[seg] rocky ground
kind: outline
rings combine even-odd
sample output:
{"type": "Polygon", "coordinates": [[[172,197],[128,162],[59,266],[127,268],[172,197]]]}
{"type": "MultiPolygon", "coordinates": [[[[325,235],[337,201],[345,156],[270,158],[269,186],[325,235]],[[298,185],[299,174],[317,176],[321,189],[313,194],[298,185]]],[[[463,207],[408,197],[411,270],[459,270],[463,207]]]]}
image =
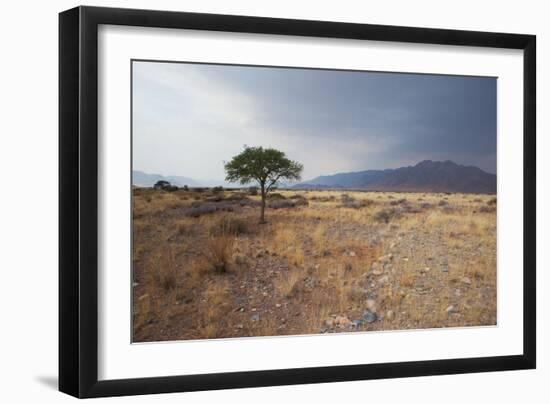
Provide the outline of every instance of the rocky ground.
{"type": "Polygon", "coordinates": [[[306,202],[268,210],[268,224],[258,225],[256,197],[232,197],[229,191],[223,196],[166,193],[139,190],[134,194],[134,341],[147,341],[330,333],[341,332],[496,325],[496,198],[488,196],[464,195],[362,193],[288,191],[280,192],[282,200],[306,202]],[[208,202],[207,213],[196,215],[194,209],[200,208],[208,202]]]}

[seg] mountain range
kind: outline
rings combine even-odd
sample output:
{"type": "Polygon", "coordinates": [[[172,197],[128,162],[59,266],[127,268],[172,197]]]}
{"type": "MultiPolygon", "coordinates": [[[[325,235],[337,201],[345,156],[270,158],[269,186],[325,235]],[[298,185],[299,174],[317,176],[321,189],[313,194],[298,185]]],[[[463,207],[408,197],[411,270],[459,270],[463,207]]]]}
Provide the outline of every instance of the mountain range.
{"type": "MultiPolygon", "coordinates": [[[[428,192],[481,193],[492,194],[496,193],[497,183],[495,174],[488,173],[477,167],[460,165],[450,161],[438,161],[424,160],[415,165],[393,169],[357,171],[320,176],[297,184],[281,184],[279,188],[308,189],[353,189],[381,191],[428,192]]],[[[135,169],[132,173],[132,185],[143,187],[152,187],[158,180],[165,180],[176,186],[205,187],[221,186],[226,187],[242,187],[242,185],[228,183],[222,180],[199,180],[182,176],[166,176],[158,174],[149,174],[135,169]]]]}
{"type": "Polygon", "coordinates": [[[377,170],[370,170],[355,172],[340,173],[332,175],[320,176],[310,180],[294,185],[293,188],[306,189],[336,189],[340,188],[385,191],[432,192],[486,193],[491,194],[496,192],[497,183],[495,174],[488,173],[477,167],[460,165],[450,161],[437,161],[425,160],[415,165],[393,169],[377,170]]]}

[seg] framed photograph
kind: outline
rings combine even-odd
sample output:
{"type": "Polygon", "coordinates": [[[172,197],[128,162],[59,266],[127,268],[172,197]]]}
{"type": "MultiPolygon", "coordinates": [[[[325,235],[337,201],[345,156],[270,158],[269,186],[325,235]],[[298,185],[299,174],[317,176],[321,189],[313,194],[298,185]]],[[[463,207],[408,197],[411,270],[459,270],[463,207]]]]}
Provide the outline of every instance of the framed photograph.
{"type": "Polygon", "coordinates": [[[536,368],[535,151],[535,36],[526,35],[175,12],[80,7],[60,13],[59,75],[60,87],[60,255],[59,390],[79,398],[509,370],[536,368]]]}

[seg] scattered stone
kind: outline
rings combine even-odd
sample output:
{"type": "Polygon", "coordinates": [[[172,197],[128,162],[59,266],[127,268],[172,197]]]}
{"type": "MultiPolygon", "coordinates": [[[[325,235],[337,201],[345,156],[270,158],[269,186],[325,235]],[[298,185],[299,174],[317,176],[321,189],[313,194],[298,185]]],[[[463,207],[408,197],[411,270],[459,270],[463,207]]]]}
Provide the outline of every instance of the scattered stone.
{"type": "Polygon", "coordinates": [[[463,277],[461,280],[462,283],[469,285],[471,285],[472,282],[470,278],[466,277],[463,277]]]}
{"type": "Polygon", "coordinates": [[[145,294],[141,296],[140,296],[138,300],[142,300],[147,298],[148,296],[149,298],[149,294],[145,294]]]}
{"type": "Polygon", "coordinates": [[[354,287],[352,288],[351,288],[348,294],[351,299],[355,301],[359,301],[363,300],[367,292],[367,290],[363,288],[359,287],[354,287]]]}
{"type": "Polygon", "coordinates": [[[244,325],[243,324],[239,324],[235,327],[238,329],[243,329],[244,327],[244,325]]]}
{"type": "Polygon", "coordinates": [[[382,276],[382,277],[378,279],[378,282],[381,284],[387,283],[389,280],[389,279],[388,275],[386,275],[382,276]]]}
{"type": "Polygon", "coordinates": [[[254,312],[258,309],[255,308],[251,308],[251,311],[254,312]]]}
{"type": "Polygon", "coordinates": [[[377,320],[377,316],[373,313],[369,312],[371,311],[366,310],[363,314],[363,319],[368,323],[372,323],[376,321],[377,320]]]}
{"type": "Polygon", "coordinates": [[[307,277],[304,282],[307,289],[314,289],[318,283],[316,279],[312,277],[307,277]]]}
{"type": "Polygon", "coordinates": [[[388,310],[386,313],[386,319],[388,320],[392,320],[394,317],[394,312],[392,310],[388,310]]]}
{"type": "Polygon", "coordinates": [[[351,322],[349,318],[345,316],[337,316],[334,320],[334,324],[339,327],[343,328],[350,325],[351,322]]]}
{"type": "Polygon", "coordinates": [[[357,254],[353,251],[350,251],[349,254],[350,257],[355,257],[356,255],[357,254]]]}
{"type": "Polygon", "coordinates": [[[455,289],[454,294],[456,294],[454,295],[458,297],[462,296],[462,291],[459,289],[455,289]]]}
{"type": "Polygon", "coordinates": [[[457,312],[457,308],[456,310],[455,306],[452,305],[448,306],[445,310],[446,312],[450,314],[451,313],[455,313],[457,312]]]}
{"type": "Polygon", "coordinates": [[[132,286],[133,284],[133,288],[134,287],[138,286],[140,284],[137,282],[133,282],[132,286]]]}
{"type": "Polygon", "coordinates": [[[378,261],[383,264],[388,263],[393,257],[392,253],[385,255],[378,258],[378,261]]]}
{"type": "Polygon", "coordinates": [[[375,313],[376,313],[377,309],[376,301],[373,299],[367,299],[366,304],[367,309],[372,312],[375,313]]]}
{"type": "Polygon", "coordinates": [[[330,318],[325,321],[325,325],[329,328],[333,328],[335,324],[335,322],[334,318],[330,318]]]}
{"type": "Polygon", "coordinates": [[[361,319],[359,319],[351,321],[351,327],[356,328],[360,327],[365,322],[361,319]]]}
{"type": "Polygon", "coordinates": [[[448,273],[449,271],[449,270],[448,266],[443,266],[441,270],[443,271],[441,272],[448,273]]]}
{"type": "Polygon", "coordinates": [[[406,257],[405,258],[404,256],[403,261],[408,262],[409,259],[406,257]]]}
{"type": "Polygon", "coordinates": [[[251,321],[255,322],[259,321],[259,314],[253,314],[250,318],[251,321]]]}
{"type": "Polygon", "coordinates": [[[278,308],[282,307],[281,306],[281,304],[277,303],[275,306],[278,308]]]}

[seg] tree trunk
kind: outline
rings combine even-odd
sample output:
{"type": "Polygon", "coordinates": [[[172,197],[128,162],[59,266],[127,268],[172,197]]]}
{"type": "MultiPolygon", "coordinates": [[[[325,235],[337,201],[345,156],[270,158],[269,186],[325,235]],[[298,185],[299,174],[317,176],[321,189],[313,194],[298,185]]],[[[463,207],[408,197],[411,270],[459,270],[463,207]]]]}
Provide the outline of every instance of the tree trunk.
{"type": "Polygon", "coordinates": [[[261,210],[260,223],[266,223],[265,218],[265,213],[266,195],[265,184],[261,184],[261,210]]]}

